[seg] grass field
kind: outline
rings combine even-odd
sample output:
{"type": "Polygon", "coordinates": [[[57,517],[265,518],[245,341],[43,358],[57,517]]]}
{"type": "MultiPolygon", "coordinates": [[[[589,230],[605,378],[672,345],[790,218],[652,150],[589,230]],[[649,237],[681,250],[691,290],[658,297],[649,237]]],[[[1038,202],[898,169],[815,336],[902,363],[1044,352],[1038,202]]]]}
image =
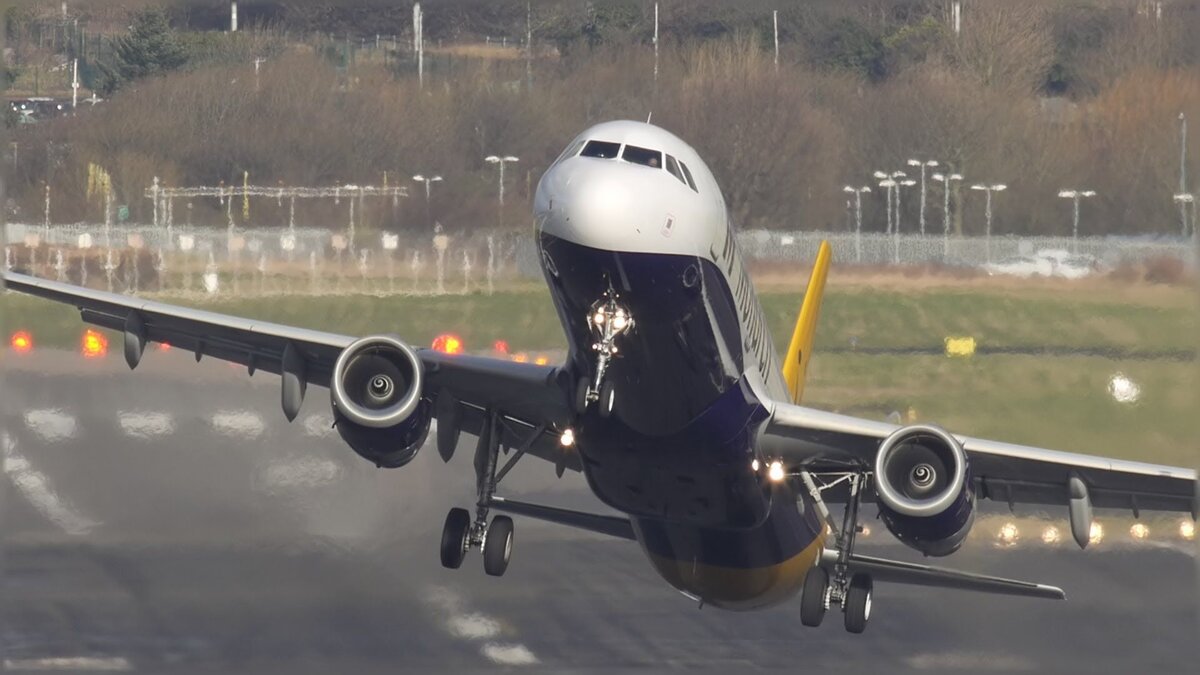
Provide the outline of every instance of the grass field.
{"type": "MultiPolygon", "coordinates": [[[[1195,466],[1200,436],[1196,421],[1195,360],[1178,356],[1195,350],[1197,331],[1196,298],[1191,288],[1140,284],[1039,282],[1023,283],[990,282],[928,283],[916,279],[832,279],[823,308],[805,403],[879,419],[894,411],[937,422],[963,433],[1068,450],[1195,466]],[[864,354],[855,350],[936,349],[950,336],[974,336],[981,348],[1058,349],[1059,356],[1008,354],[953,359],[933,354],[864,354]],[[1142,393],[1137,403],[1117,403],[1107,391],[1108,380],[1119,371],[1139,385],[1142,393]],[[1173,358],[1153,358],[1159,352],[1173,353],[1173,358]]],[[[486,351],[497,338],[517,349],[548,352],[566,346],[546,291],[526,289],[492,295],[408,296],[278,296],[208,301],[172,300],[217,311],[348,334],[395,332],[416,343],[427,344],[440,332],[456,332],[471,350],[486,351]]],[[[8,293],[0,302],[6,332],[20,328],[32,332],[36,345],[76,348],[82,327],[75,309],[8,293]]],[[[778,348],[785,347],[802,293],[774,283],[761,296],[778,348]]]]}

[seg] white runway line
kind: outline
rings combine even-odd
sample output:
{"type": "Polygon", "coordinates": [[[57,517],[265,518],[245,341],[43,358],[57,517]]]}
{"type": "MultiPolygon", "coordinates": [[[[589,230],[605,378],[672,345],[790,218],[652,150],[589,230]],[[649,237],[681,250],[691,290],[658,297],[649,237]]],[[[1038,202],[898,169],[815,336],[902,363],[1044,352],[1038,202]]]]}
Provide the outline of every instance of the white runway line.
{"type": "Polygon", "coordinates": [[[501,635],[503,627],[500,621],[479,612],[471,611],[466,602],[456,591],[445,587],[434,586],[427,592],[426,600],[440,615],[445,617],[445,628],[452,636],[469,641],[488,640],[480,648],[481,655],[495,664],[508,666],[533,665],[541,663],[535,654],[523,644],[502,642],[491,640],[501,635]]]}
{"type": "Polygon", "coordinates": [[[265,424],[263,418],[257,413],[243,410],[241,411],[221,411],[214,414],[211,419],[211,423],[215,430],[220,433],[241,438],[257,438],[265,432],[265,424]]]}
{"type": "Polygon", "coordinates": [[[29,461],[19,453],[15,439],[6,432],[0,432],[0,445],[3,451],[3,468],[15,487],[35,508],[69,535],[83,535],[101,523],[79,513],[53,490],[49,480],[45,475],[33,468],[29,461]]]}
{"type": "Polygon", "coordinates": [[[25,411],[23,418],[27,428],[45,442],[50,443],[57,443],[75,438],[78,433],[78,423],[75,417],[58,409],[34,409],[25,411]]]}
{"type": "Polygon", "coordinates": [[[4,670],[14,671],[35,672],[72,671],[121,672],[132,670],[132,666],[128,660],[123,657],[52,657],[33,659],[4,659],[4,670]]]}
{"type": "Polygon", "coordinates": [[[150,440],[175,433],[175,420],[169,413],[159,412],[133,411],[120,411],[118,415],[118,422],[123,432],[128,436],[144,440],[150,440]]]}

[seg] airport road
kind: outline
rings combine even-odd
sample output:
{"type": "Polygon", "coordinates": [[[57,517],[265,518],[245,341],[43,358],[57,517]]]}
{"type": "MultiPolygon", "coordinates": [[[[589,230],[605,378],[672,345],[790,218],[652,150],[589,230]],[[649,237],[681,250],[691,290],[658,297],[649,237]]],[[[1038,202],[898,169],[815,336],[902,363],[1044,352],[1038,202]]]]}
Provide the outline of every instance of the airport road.
{"type": "MultiPolygon", "coordinates": [[[[446,508],[473,503],[470,452],[463,451],[446,467],[431,450],[401,470],[377,470],[358,458],[331,432],[326,391],[313,388],[298,420],[289,426],[278,409],[277,379],[171,351],[151,354],[133,375],[115,353],[99,363],[58,351],[7,358],[0,386],[4,464],[2,650],[7,671],[274,672],[466,671],[497,668],[576,672],[817,669],[852,672],[1190,672],[1197,633],[1195,547],[1165,533],[1139,545],[1114,538],[1083,553],[1072,546],[1044,546],[1025,528],[1018,546],[997,548],[991,535],[1001,515],[982,519],[966,548],[943,563],[966,569],[1062,585],[1071,599],[1055,602],[879,585],[871,625],[862,637],[846,634],[834,612],[818,630],[800,626],[797,602],[759,613],[733,614],[696,606],[658,580],[634,545],[518,518],[513,563],[504,579],[486,577],[476,554],[458,572],[440,569],[436,544],[446,508]]],[[[555,479],[552,467],[530,459],[506,479],[502,494],[602,511],[578,475],[555,479]]],[[[878,531],[864,543],[864,552],[917,559],[878,531]]]]}

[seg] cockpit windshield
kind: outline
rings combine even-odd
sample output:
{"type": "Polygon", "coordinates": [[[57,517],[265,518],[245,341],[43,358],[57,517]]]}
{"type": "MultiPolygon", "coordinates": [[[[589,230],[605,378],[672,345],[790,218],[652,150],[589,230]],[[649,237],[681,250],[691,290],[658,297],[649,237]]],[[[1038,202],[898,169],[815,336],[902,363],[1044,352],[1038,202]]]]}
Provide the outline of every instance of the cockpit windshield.
{"type": "Polygon", "coordinates": [[[608,159],[616,158],[620,148],[620,143],[609,142],[596,140],[590,140],[584,147],[580,156],[608,159]]]}
{"type": "Polygon", "coordinates": [[[621,158],[628,162],[656,168],[662,168],[662,153],[656,150],[638,147],[639,146],[626,145],[621,158]]]}

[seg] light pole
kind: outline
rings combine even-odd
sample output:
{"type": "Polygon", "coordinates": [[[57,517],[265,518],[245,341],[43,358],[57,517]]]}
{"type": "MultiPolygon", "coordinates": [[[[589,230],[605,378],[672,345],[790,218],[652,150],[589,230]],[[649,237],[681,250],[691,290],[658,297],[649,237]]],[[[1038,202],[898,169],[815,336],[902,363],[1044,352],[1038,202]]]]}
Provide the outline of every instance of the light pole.
{"type": "Polygon", "coordinates": [[[857,188],[847,185],[842,190],[847,193],[853,193],[855,197],[855,237],[856,263],[861,263],[861,231],[862,217],[861,198],[863,193],[871,191],[870,187],[865,185],[857,188]]]}
{"type": "Polygon", "coordinates": [[[1190,193],[1181,193],[1174,195],[1173,199],[1180,204],[1182,223],[1182,236],[1187,238],[1188,234],[1187,205],[1192,204],[1192,215],[1191,232],[1194,237],[1195,231],[1196,209],[1195,204],[1196,198],[1194,194],[1190,193]]]}
{"type": "Polygon", "coordinates": [[[916,184],[916,181],[909,179],[896,180],[895,193],[895,221],[893,233],[894,253],[894,264],[899,264],[900,260],[899,253],[900,231],[901,203],[900,195],[902,187],[910,187],[916,184]]]}
{"type": "Polygon", "coordinates": [[[1089,190],[1069,190],[1063,189],[1058,194],[1059,198],[1072,199],[1074,203],[1073,210],[1072,251],[1076,255],[1078,252],[1078,232],[1080,209],[1080,202],[1082,198],[1095,196],[1096,192],[1089,190]]]}
{"type": "Polygon", "coordinates": [[[920,234],[925,236],[926,230],[925,221],[926,199],[926,169],[938,167],[939,163],[935,160],[922,161],[915,159],[909,159],[906,163],[910,166],[915,166],[920,167],[920,188],[921,186],[919,216],[920,228],[920,234]]]}
{"type": "Polygon", "coordinates": [[[971,186],[971,190],[978,190],[985,191],[986,195],[986,199],[985,216],[986,220],[985,241],[987,263],[991,263],[991,257],[990,242],[992,218],[992,193],[1005,190],[1007,186],[1003,184],[997,184],[985,185],[977,184],[971,186]]]}
{"type": "Polygon", "coordinates": [[[950,223],[949,200],[952,182],[962,180],[962,175],[957,173],[941,174],[943,173],[935,173],[931,176],[933,180],[943,183],[944,202],[943,206],[944,234],[943,261],[948,257],[948,247],[950,223]]]}
{"type": "Polygon", "coordinates": [[[413,175],[413,180],[417,182],[424,183],[424,189],[426,198],[427,218],[432,222],[431,211],[431,187],[432,183],[444,180],[439,174],[431,177],[426,177],[422,174],[413,175]]]}
{"type": "Polygon", "coordinates": [[[886,193],[888,210],[887,227],[886,234],[891,234],[893,229],[892,209],[893,189],[897,190],[897,196],[899,191],[898,180],[907,176],[905,172],[901,171],[897,171],[889,173],[882,171],[874,171],[874,178],[880,179],[879,186],[887,188],[886,193]]]}
{"type": "Polygon", "coordinates": [[[497,164],[499,168],[498,179],[499,183],[498,194],[498,198],[500,218],[500,225],[503,226],[504,183],[504,176],[505,164],[511,162],[518,162],[519,158],[511,155],[505,156],[489,155],[485,159],[488,163],[497,164]]]}

